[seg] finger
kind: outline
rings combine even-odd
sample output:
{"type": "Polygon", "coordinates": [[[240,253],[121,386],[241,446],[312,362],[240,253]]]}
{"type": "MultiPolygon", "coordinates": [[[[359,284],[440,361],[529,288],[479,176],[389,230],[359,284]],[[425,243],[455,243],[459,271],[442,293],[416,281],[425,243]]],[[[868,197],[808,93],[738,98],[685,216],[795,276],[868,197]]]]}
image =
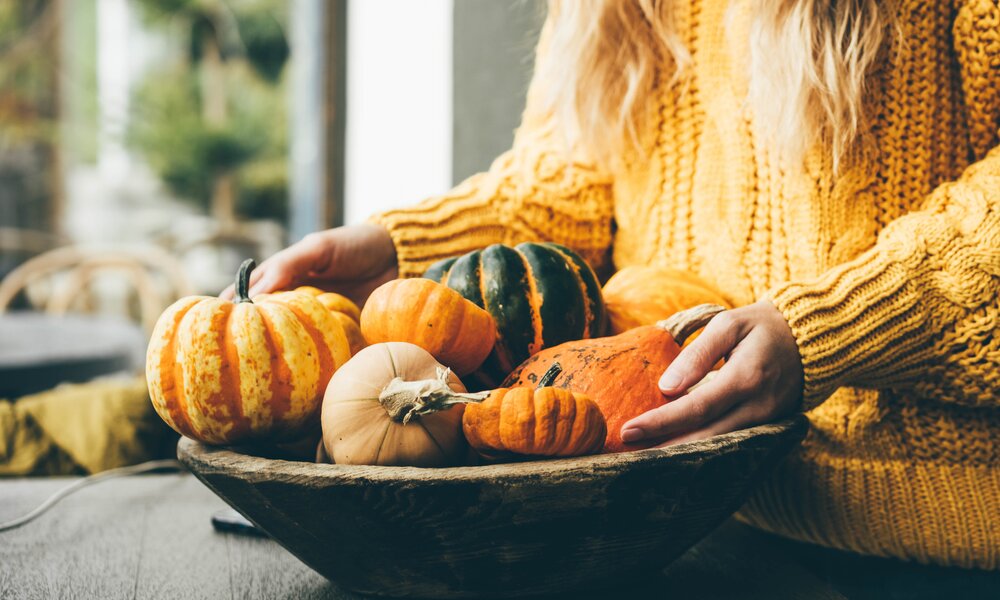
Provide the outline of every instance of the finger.
{"type": "Polygon", "coordinates": [[[326,249],[319,236],[309,235],[299,242],[281,251],[265,261],[251,274],[249,295],[253,296],[278,290],[290,288],[295,283],[305,280],[318,266],[323,264],[326,249]]]}
{"type": "Polygon", "coordinates": [[[253,272],[249,281],[249,287],[248,296],[252,297],[262,294],[291,288],[293,283],[294,275],[279,253],[264,263],[253,272]]]}
{"type": "Polygon", "coordinates": [[[736,368],[727,363],[715,377],[698,385],[687,394],[632,419],[622,426],[621,435],[623,441],[630,442],[678,434],[702,428],[730,410],[734,405],[748,397],[750,391],[736,375],[736,368]]]}
{"type": "Polygon", "coordinates": [[[692,392],[714,380],[718,375],[720,371],[714,370],[708,373],[698,382],[692,385],[688,390],[688,392],[692,392]]]}
{"type": "Polygon", "coordinates": [[[219,298],[223,300],[232,300],[235,295],[235,287],[232,283],[219,294],[219,298]]]}
{"type": "Polygon", "coordinates": [[[665,441],[656,447],[664,447],[704,439],[761,424],[767,420],[761,416],[761,410],[759,404],[743,402],[735,407],[721,418],[702,428],[675,436],[665,441]]]}
{"type": "Polygon", "coordinates": [[[741,328],[728,311],[715,316],[708,324],[702,333],[686,347],[679,354],[664,372],[659,381],[659,387],[664,394],[675,396],[681,394],[711,371],[717,362],[729,354],[742,336],[741,328]]]}

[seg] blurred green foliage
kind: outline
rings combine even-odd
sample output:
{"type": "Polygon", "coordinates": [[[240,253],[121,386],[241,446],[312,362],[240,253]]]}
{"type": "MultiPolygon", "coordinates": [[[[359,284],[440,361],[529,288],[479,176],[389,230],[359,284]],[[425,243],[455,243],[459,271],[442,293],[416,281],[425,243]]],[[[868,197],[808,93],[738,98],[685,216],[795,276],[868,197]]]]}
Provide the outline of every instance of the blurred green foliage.
{"type": "MultiPolygon", "coordinates": [[[[0,226],[49,232],[53,226],[53,207],[58,205],[59,183],[57,171],[59,132],[57,125],[59,113],[59,36],[59,14],[51,0],[0,0],[0,226]]],[[[0,255],[0,277],[26,257],[27,253],[2,251],[0,255]]]]}
{"type": "Polygon", "coordinates": [[[97,29],[97,4],[93,1],[63,2],[63,46],[61,115],[59,124],[63,150],[69,163],[96,163],[98,156],[99,106],[98,100],[97,29]]]}
{"type": "Polygon", "coordinates": [[[57,20],[48,0],[0,0],[0,147],[21,143],[52,142],[55,138],[54,121],[58,99],[54,93],[56,72],[52,69],[55,51],[54,36],[57,20]]]}
{"type": "Polygon", "coordinates": [[[246,0],[238,3],[218,0],[140,0],[143,17],[150,29],[165,28],[185,38],[181,45],[187,52],[178,61],[147,75],[136,91],[135,114],[131,122],[130,140],[177,195],[207,209],[211,205],[214,179],[223,172],[235,175],[237,213],[242,217],[285,220],[287,211],[287,94],[283,76],[290,52],[283,24],[285,3],[272,0],[246,0]],[[206,103],[220,102],[208,96],[223,89],[224,118],[213,120],[206,117],[206,103]],[[207,79],[221,76],[221,85],[207,79]],[[208,56],[208,44],[218,51],[208,56]]]}

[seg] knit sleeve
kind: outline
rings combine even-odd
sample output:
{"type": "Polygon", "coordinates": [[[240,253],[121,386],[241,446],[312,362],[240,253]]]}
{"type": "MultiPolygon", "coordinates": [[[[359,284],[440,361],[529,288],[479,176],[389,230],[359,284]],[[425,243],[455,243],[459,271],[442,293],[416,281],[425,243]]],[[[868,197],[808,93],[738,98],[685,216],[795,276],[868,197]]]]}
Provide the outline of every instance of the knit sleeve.
{"type": "MultiPolygon", "coordinates": [[[[447,193],[426,200],[416,206],[375,215],[371,221],[385,227],[394,241],[401,276],[419,276],[436,260],[464,253],[494,243],[514,244],[526,241],[554,241],[576,250],[598,270],[608,263],[612,238],[612,191],[610,177],[577,152],[572,152],[551,115],[544,110],[544,82],[536,76],[529,87],[526,107],[512,149],[497,158],[488,171],[472,176],[447,193]]],[[[536,64],[541,61],[551,24],[547,22],[543,29],[536,64]]]]}
{"type": "Polygon", "coordinates": [[[805,381],[805,408],[815,406],[842,385],[879,389],[905,389],[926,398],[979,406],[1000,404],[1000,265],[1000,147],[965,172],[958,181],[944,184],[933,192],[922,209],[899,218],[884,229],[874,247],[854,260],[830,270],[813,282],[783,284],[767,294],[789,323],[800,350],[805,381]]]}
{"type": "Polygon", "coordinates": [[[967,112],[970,150],[978,158],[957,181],[940,185],[926,200],[922,209],[899,218],[884,229],[874,247],[851,262],[834,268],[813,282],[784,284],[767,294],[788,320],[799,346],[805,377],[805,407],[813,407],[842,385],[880,389],[904,389],[925,398],[973,406],[1000,405],[1000,224],[1000,27],[1000,3],[996,0],[959,0],[952,34],[967,112]]]}

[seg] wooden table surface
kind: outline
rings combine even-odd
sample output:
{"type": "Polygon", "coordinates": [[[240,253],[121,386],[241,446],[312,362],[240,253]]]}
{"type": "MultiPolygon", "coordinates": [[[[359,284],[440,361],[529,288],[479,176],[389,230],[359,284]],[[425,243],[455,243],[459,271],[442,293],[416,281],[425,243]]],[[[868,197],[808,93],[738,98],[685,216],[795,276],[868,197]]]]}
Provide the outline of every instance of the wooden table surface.
{"type": "MultiPolygon", "coordinates": [[[[323,579],[271,540],[230,533],[216,533],[210,525],[210,515],[226,505],[189,474],[141,475],[99,483],[70,496],[34,522],[0,535],[0,598],[253,598],[350,599],[361,598],[323,579]]],[[[841,599],[1000,598],[1000,573],[926,567],[882,559],[864,558],[779,539],[730,520],[658,575],[646,581],[613,583],[609,591],[593,592],[592,598],[682,598],[841,599]]],[[[73,478],[0,480],[0,521],[6,521],[29,511],[73,478]]]]}
{"type": "Polygon", "coordinates": [[[124,371],[134,372],[142,368],[147,337],[138,325],[113,317],[89,315],[50,315],[45,313],[25,311],[0,314],[0,398],[12,398],[49,389],[58,383],[86,381],[98,376],[124,371]]]}

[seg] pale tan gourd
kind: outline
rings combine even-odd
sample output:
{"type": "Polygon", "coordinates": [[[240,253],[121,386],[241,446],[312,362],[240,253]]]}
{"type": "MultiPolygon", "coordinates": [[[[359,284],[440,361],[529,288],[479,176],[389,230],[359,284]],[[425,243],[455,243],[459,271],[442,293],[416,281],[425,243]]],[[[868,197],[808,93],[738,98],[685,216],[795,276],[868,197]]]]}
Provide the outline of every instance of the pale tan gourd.
{"type": "Polygon", "coordinates": [[[323,444],[327,455],[334,463],[394,466],[443,467],[465,464],[468,448],[462,430],[464,402],[481,400],[486,394],[469,394],[459,379],[425,350],[413,344],[402,342],[385,342],[370,346],[362,350],[341,367],[330,381],[323,403],[322,416],[323,444]]]}

